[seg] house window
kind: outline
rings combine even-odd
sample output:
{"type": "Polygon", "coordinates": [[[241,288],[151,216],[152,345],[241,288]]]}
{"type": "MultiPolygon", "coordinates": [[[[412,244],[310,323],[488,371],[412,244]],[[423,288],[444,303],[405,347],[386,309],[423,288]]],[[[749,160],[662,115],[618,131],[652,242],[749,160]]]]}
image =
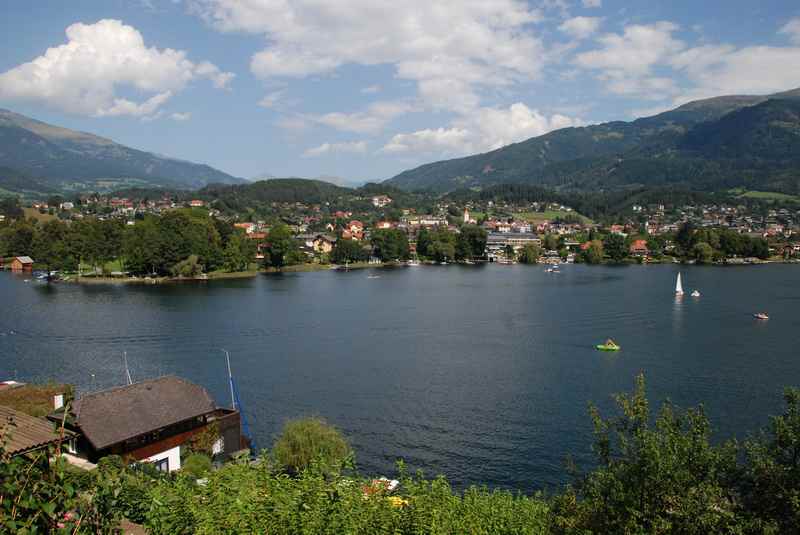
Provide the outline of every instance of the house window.
{"type": "Polygon", "coordinates": [[[163,472],[169,472],[169,459],[167,458],[163,458],[165,459],[158,460],[153,463],[156,469],[163,472]]]}

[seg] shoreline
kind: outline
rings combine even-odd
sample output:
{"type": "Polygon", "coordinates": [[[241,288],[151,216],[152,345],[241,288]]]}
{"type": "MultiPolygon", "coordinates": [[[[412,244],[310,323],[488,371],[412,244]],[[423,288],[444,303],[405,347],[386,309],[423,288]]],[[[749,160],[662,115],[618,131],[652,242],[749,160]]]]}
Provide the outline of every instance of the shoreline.
{"type": "MultiPolygon", "coordinates": [[[[133,285],[140,284],[145,285],[191,283],[227,280],[247,279],[254,278],[261,274],[304,273],[327,271],[343,271],[405,267],[405,264],[392,262],[376,263],[361,262],[348,265],[346,269],[344,265],[330,264],[302,264],[286,266],[281,269],[271,268],[232,272],[215,272],[194,278],[172,277],[123,277],[101,276],[85,276],[79,277],[72,275],[62,279],[54,279],[54,282],[61,282],[75,284],[98,285],[133,285]]],[[[795,264],[800,264],[800,260],[770,259],[766,260],[701,264],[694,262],[659,261],[649,262],[626,261],[618,263],[607,262],[600,264],[589,264],[581,262],[572,263],[572,265],[603,266],[614,267],[627,266],[667,265],[713,267],[743,267],[782,264],[790,265],[795,264]]],[[[501,264],[497,262],[484,262],[469,264],[462,262],[451,262],[447,265],[466,266],[501,264]]],[[[514,265],[543,266],[552,265],[548,262],[539,262],[535,264],[524,264],[516,261],[514,265]]],[[[421,266],[439,265],[435,262],[421,262],[421,266]]],[[[2,271],[11,271],[6,268],[2,271]]]]}

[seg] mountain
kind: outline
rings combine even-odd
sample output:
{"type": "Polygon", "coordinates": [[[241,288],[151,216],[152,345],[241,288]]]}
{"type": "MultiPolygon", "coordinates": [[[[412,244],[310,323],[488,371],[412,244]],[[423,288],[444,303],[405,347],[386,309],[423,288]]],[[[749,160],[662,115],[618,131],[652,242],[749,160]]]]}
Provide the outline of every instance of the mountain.
{"type": "Polygon", "coordinates": [[[324,181],[298,178],[282,178],[265,180],[241,185],[229,185],[213,184],[199,190],[196,195],[207,200],[219,200],[222,206],[234,211],[243,210],[248,207],[275,202],[286,203],[299,202],[317,204],[334,200],[343,196],[354,196],[354,190],[338,186],[324,181]]]}
{"type": "Polygon", "coordinates": [[[211,183],[241,183],[245,181],[206,165],[184,161],[126,147],[108,139],[52,125],[0,108],[0,166],[38,178],[41,182],[62,190],[89,188],[105,189],[130,185],[161,186],[175,188],[199,188],[211,183]]]}
{"type": "Polygon", "coordinates": [[[561,129],[483,154],[427,164],[404,172],[388,180],[388,184],[407,190],[431,190],[442,193],[462,188],[479,188],[502,183],[521,183],[583,189],[649,184],[680,184],[701,188],[716,188],[740,185],[755,189],[765,187],[796,193],[800,187],[795,177],[800,175],[800,119],[797,113],[800,89],[764,96],[724,96],[691,102],[670,111],[629,122],[618,121],[584,127],[561,129]]]}

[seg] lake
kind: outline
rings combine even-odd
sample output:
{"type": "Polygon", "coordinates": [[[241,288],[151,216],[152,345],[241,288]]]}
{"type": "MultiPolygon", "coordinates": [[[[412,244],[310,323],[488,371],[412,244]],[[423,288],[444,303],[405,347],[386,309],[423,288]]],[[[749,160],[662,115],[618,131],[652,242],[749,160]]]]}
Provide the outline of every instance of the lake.
{"type": "Polygon", "coordinates": [[[135,380],[174,373],[206,386],[221,404],[229,404],[223,348],[229,350],[243,405],[259,447],[269,447],[286,419],[310,414],[323,416],[343,430],[353,444],[362,473],[392,476],[398,457],[429,475],[444,474],[457,486],[473,483],[531,491],[550,488],[568,481],[563,465],[568,455],[582,467],[591,464],[591,425],[586,406],[591,400],[607,413],[613,393],[631,390],[636,373],[645,373],[651,403],[668,398],[683,408],[703,403],[719,437],[743,436],[767,423],[767,415],[781,411],[783,386],[800,384],[797,344],[800,327],[800,268],[780,265],[729,268],[681,266],[686,297],[677,302],[672,294],[678,266],[593,267],[566,265],[560,274],[545,273],[542,266],[446,266],[268,275],[252,279],[152,286],[45,284],[0,272],[0,379],[17,377],[21,381],[57,380],[75,384],[80,392],[124,384],[123,351],[135,380]],[[599,353],[592,348],[611,336],[623,347],[620,353],[599,353]],[[770,321],[754,320],[752,312],[768,310],[770,321]],[[695,287],[703,293],[698,300],[687,295],[695,287]]]}

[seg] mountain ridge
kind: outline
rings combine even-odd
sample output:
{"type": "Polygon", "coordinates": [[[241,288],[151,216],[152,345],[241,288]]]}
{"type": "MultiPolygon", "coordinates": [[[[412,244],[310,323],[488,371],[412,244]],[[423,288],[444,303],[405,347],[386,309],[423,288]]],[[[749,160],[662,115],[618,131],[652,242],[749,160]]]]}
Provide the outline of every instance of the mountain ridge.
{"type": "Polygon", "coordinates": [[[46,123],[0,107],[0,167],[11,169],[36,177],[39,181],[60,189],[83,186],[90,187],[101,181],[116,181],[154,186],[190,189],[202,187],[211,183],[239,184],[245,181],[209,166],[128,147],[107,138],[46,123]]]}
{"type": "MultiPolygon", "coordinates": [[[[700,125],[719,121],[738,110],[756,107],[769,101],[792,102],[800,99],[800,88],[769,95],[740,95],[715,97],[690,102],[662,113],[629,121],[615,121],[582,127],[571,127],[557,130],[485,153],[426,164],[403,172],[384,182],[406,190],[426,189],[442,193],[466,187],[477,188],[503,183],[522,183],[563,187],[603,187],[603,173],[608,173],[618,160],[625,161],[631,160],[648,169],[659,164],[671,168],[668,173],[661,172],[666,183],[680,182],[682,173],[687,183],[695,182],[703,187],[714,186],[711,175],[718,172],[740,172],[748,176],[752,174],[750,169],[740,168],[745,162],[722,161],[705,154],[698,154],[682,143],[689,132],[700,125]]],[[[614,180],[608,185],[640,184],[627,175],[623,181],[614,180]]],[[[800,136],[786,141],[800,149],[800,136]]],[[[775,172],[784,171],[775,161],[775,172]]],[[[795,189],[796,185],[787,184],[788,189],[795,189]]],[[[754,174],[765,175],[762,169],[754,174]]]]}

